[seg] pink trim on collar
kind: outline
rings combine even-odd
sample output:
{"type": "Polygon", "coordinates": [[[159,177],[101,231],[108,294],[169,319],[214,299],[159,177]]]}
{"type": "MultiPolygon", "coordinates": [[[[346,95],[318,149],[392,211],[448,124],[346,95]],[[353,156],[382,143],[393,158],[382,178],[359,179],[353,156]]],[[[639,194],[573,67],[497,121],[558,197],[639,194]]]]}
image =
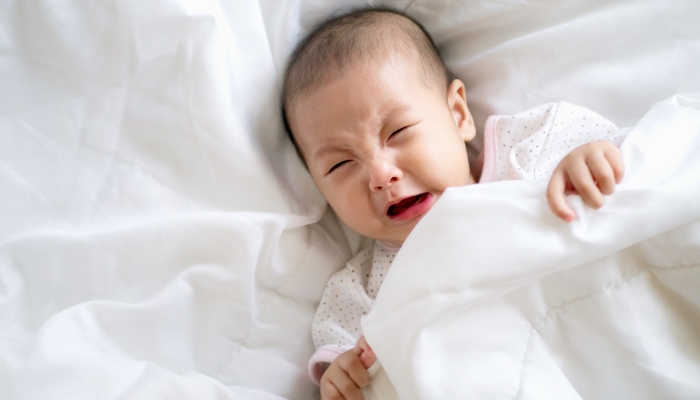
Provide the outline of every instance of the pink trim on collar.
{"type": "Polygon", "coordinates": [[[501,116],[497,115],[491,115],[486,122],[484,132],[484,146],[482,154],[483,156],[483,165],[482,172],[479,183],[486,183],[494,181],[496,178],[496,170],[497,148],[496,125],[501,116]]]}

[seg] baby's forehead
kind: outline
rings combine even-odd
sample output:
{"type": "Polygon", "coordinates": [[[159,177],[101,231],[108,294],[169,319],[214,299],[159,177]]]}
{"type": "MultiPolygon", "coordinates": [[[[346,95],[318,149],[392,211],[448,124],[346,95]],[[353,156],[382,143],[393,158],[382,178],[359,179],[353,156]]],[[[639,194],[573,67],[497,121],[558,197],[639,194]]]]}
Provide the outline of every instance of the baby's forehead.
{"type": "Polygon", "coordinates": [[[328,80],[311,92],[299,96],[290,110],[292,119],[304,118],[324,121],[327,113],[334,113],[337,118],[343,118],[346,110],[353,110],[355,116],[365,111],[365,117],[377,120],[377,123],[398,115],[409,110],[409,100],[417,95],[415,88],[433,91],[438,95],[433,98],[438,99],[444,94],[444,89],[425,81],[423,72],[416,64],[416,57],[406,57],[398,55],[382,61],[370,60],[349,66],[332,79],[328,80]]]}

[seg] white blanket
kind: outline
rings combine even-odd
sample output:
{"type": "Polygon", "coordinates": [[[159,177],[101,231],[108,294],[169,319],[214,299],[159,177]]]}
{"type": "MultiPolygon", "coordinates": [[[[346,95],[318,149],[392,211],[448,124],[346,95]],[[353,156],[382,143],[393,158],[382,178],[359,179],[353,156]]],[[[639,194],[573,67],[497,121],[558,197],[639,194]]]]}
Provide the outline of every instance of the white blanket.
{"type": "Polygon", "coordinates": [[[627,176],[598,212],[584,206],[578,197],[568,197],[579,218],[569,225],[557,219],[547,208],[544,181],[512,181],[450,189],[414,230],[394,261],[370,314],[363,321],[363,331],[402,399],[700,399],[700,156],[700,96],[677,96],[655,106],[632,130],[621,147],[627,176]]]}
{"type": "MultiPolygon", "coordinates": [[[[0,399],[130,399],[134,398],[309,399],[319,395],[306,373],[306,364],[313,351],[309,325],[328,277],[344,265],[358,247],[361,239],[340,225],[319,194],[283,132],[279,114],[280,78],[290,51],[312,24],[342,6],[365,4],[365,0],[0,0],[0,399]]],[[[693,0],[567,0],[521,1],[386,0],[426,23],[453,70],[467,83],[469,104],[479,127],[489,114],[512,114],[550,101],[567,101],[590,108],[622,127],[634,123],[656,102],[678,92],[700,92],[699,56],[700,2],[693,0]]]]}

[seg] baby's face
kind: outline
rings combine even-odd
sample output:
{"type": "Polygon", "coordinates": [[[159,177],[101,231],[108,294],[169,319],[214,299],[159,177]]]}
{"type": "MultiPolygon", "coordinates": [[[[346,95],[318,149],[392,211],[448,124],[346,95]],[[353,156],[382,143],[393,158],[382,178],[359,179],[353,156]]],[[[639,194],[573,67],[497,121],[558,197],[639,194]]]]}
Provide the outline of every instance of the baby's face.
{"type": "Polygon", "coordinates": [[[415,226],[448,187],[466,185],[472,183],[465,143],[475,136],[474,124],[464,99],[464,85],[456,79],[446,91],[428,87],[420,78],[421,70],[407,60],[397,59],[379,64],[350,68],[339,78],[298,100],[290,116],[296,139],[316,184],[336,213],[350,228],[363,235],[397,245],[402,244],[415,226]]]}

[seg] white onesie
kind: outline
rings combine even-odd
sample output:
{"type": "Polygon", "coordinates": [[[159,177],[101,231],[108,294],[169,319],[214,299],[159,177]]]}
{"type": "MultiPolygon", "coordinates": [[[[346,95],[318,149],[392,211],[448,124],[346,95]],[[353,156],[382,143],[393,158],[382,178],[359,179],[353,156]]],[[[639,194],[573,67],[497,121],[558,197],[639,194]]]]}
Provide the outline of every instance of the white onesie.
{"type": "MultiPolygon", "coordinates": [[[[618,130],[615,125],[590,110],[564,102],[546,104],[513,116],[492,116],[487,119],[484,134],[483,169],[479,184],[501,180],[534,179],[548,179],[561,160],[573,149],[587,143],[598,140],[608,140],[619,146],[629,130],[618,130]]],[[[362,336],[360,321],[371,309],[379,289],[398,250],[374,240],[374,244],[361,251],[347,263],[345,268],[333,275],[328,282],[314,319],[312,327],[312,334],[316,350],[309,363],[309,374],[317,385],[324,371],[323,363],[330,363],[339,355],[353,348],[358,338],[362,336]]]]}

